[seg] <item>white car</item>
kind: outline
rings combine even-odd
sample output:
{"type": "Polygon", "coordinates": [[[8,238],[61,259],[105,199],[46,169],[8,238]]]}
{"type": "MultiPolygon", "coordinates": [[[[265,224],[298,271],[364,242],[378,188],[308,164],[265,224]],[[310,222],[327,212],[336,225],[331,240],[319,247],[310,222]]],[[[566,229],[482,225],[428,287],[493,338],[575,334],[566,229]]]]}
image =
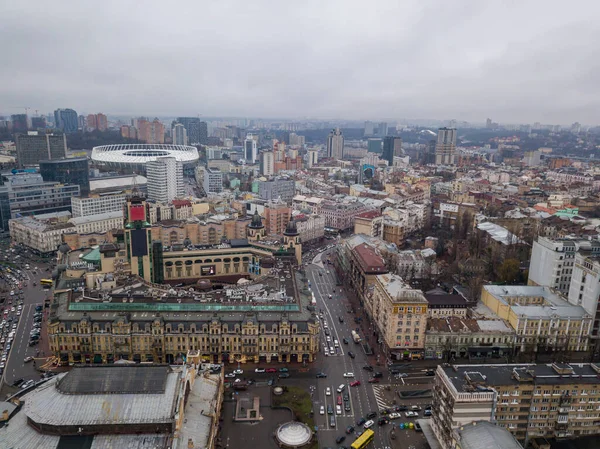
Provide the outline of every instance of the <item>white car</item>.
{"type": "Polygon", "coordinates": [[[325,414],[325,408],[324,406],[320,406],[320,414],[323,415],[325,414]]]}
{"type": "Polygon", "coordinates": [[[364,427],[366,429],[368,429],[374,425],[374,421],[372,420],[367,420],[369,421],[365,422],[364,427]]]}
{"type": "Polygon", "coordinates": [[[419,416],[417,412],[411,411],[407,411],[406,413],[405,411],[405,416],[408,418],[414,417],[418,417],[419,416]]]}
{"type": "Polygon", "coordinates": [[[256,368],[255,371],[255,373],[264,373],[267,371],[263,368],[256,368]]]}
{"type": "Polygon", "coordinates": [[[236,374],[234,373],[227,373],[226,375],[225,373],[225,378],[235,378],[236,376],[236,374]]]}
{"type": "Polygon", "coordinates": [[[354,373],[350,372],[346,372],[348,373],[344,373],[343,376],[345,378],[354,378],[354,373]]]}
{"type": "Polygon", "coordinates": [[[331,396],[331,389],[332,388],[328,387],[327,386],[325,394],[328,396],[331,396]]]}
{"type": "Polygon", "coordinates": [[[239,374],[239,375],[243,374],[243,370],[241,369],[237,369],[232,372],[237,375],[239,374]]]}
{"type": "Polygon", "coordinates": [[[336,405],[336,413],[337,415],[341,415],[342,414],[342,410],[340,405],[336,405]]]}

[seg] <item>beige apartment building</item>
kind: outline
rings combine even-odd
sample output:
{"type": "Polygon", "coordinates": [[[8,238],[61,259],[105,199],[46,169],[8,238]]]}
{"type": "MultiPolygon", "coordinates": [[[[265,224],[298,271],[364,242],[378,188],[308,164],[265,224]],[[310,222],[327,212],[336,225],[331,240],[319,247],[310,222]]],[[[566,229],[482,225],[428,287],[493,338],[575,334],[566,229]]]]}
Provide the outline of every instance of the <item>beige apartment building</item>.
{"type": "Polygon", "coordinates": [[[425,334],[427,324],[428,308],[428,303],[423,294],[420,290],[413,289],[404,282],[401,277],[393,274],[376,275],[372,291],[366,295],[365,308],[371,318],[378,333],[379,340],[384,347],[387,357],[392,358],[419,359],[424,356],[425,334]]]}

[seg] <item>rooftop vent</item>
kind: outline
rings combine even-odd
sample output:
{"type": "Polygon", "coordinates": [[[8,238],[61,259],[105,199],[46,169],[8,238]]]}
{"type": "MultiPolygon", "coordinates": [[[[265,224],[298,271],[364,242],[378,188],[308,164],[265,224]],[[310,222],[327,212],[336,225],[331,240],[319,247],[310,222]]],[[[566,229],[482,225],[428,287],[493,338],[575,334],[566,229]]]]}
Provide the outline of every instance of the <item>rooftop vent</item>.
{"type": "Polygon", "coordinates": [[[568,364],[558,363],[554,363],[553,362],[552,367],[557,374],[562,375],[570,375],[574,374],[574,372],[573,367],[568,364]]]}

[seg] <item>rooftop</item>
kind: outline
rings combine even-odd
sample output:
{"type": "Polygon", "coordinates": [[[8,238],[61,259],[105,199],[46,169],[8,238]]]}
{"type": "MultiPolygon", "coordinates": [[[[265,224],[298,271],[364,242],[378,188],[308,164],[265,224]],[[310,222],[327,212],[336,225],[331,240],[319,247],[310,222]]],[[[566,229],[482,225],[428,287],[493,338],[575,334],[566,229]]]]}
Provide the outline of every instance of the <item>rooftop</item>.
{"type": "Polygon", "coordinates": [[[359,214],[355,217],[358,218],[371,219],[379,217],[382,215],[379,211],[373,210],[371,211],[366,211],[359,214]]]}
{"type": "Polygon", "coordinates": [[[82,225],[95,222],[97,221],[113,219],[123,218],[123,211],[115,211],[111,212],[108,212],[100,214],[97,214],[79,217],[70,218],[69,222],[76,226],[78,225],[82,225]]]}
{"type": "Polygon", "coordinates": [[[482,288],[498,299],[503,304],[510,306],[513,312],[520,316],[531,318],[549,318],[553,317],[568,318],[581,318],[588,315],[582,306],[570,304],[560,296],[547,287],[539,286],[512,286],[486,285],[482,288]]]}
{"type": "Polygon", "coordinates": [[[168,366],[155,365],[142,367],[136,366],[125,366],[112,365],[108,366],[75,367],[57,382],[56,389],[63,394],[113,394],[136,393],[151,394],[164,393],[167,377],[170,371],[168,366]]]}
{"type": "MultiPolygon", "coordinates": [[[[71,386],[71,390],[66,394],[60,391],[61,381],[66,376],[59,375],[25,396],[25,413],[30,420],[41,425],[60,426],[118,424],[131,424],[171,422],[174,418],[175,397],[177,393],[180,374],[170,371],[166,376],[163,392],[144,393],[137,389],[135,393],[127,392],[114,393],[104,381],[105,392],[99,391],[95,394],[81,393],[78,386],[71,386]]],[[[116,390],[123,383],[111,375],[109,382],[117,382],[116,390]]],[[[131,368],[144,371],[153,367],[139,365],[131,368]]],[[[90,385],[82,389],[99,390],[90,385]]],[[[96,367],[89,367],[92,372],[96,367]]],[[[84,383],[89,384],[79,377],[84,383]]]]}
{"type": "Polygon", "coordinates": [[[121,189],[130,187],[134,184],[138,186],[147,184],[147,180],[144,176],[138,175],[133,176],[108,177],[94,178],[90,178],[90,190],[92,191],[96,190],[111,189],[121,189]]]}
{"type": "Polygon", "coordinates": [[[353,249],[362,268],[364,272],[369,274],[380,273],[384,273],[388,271],[386,268],[385,263],[382,257],[378,254],[374,248],[365,243],[363,243],[358,245],[353,249]]]}
{"type": "Polygon", "coordinates": [[[427,303],[427,302],[421,290],[413,289],[403,281],[401,277],[397,275],[388,273],[388,274],[377,275],[377,279],[386,290],[394,303],[399,302],[408,302],[427,303]]]}
{"type": "Polygon", "coordinates": [[[520,239],[515,235],[509,231],[505,228],[501,226],[491,222],[478,223],[477,228],[480,230],[485,232],[494,240],[504,245],[525,244],[527,243],[520,239]]]}
{"type": "Polygon", "coordinates": [[[517,364],[451,365],[441,368],[458,393],[472,393],[485,392],[485,389],[500,386],[518,385],[524,381],[532,382],[537,385],[599,384],[598,376],[600,369],[598,365],[586,363],[563,365],[548,364],[517,364]]]}

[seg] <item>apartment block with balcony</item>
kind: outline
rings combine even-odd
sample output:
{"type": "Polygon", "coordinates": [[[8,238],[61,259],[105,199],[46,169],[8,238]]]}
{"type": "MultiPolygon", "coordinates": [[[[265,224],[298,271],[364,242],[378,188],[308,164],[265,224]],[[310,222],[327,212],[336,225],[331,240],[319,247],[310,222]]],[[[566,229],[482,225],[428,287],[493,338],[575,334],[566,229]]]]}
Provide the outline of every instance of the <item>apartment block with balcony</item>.
{"type": "Polygon", "coordinates": [[[569,438],[600,433],[600,366],[596,364],[580,364],[574,365],[555,363],[551,364],[495,365],[454,365],[438,366],[434,382],[432,428],[442,448],[452,448],[452,432],[472,421],[489,421],[507,429],[521,442],[537,437],[552,438],[569,438]]]}

